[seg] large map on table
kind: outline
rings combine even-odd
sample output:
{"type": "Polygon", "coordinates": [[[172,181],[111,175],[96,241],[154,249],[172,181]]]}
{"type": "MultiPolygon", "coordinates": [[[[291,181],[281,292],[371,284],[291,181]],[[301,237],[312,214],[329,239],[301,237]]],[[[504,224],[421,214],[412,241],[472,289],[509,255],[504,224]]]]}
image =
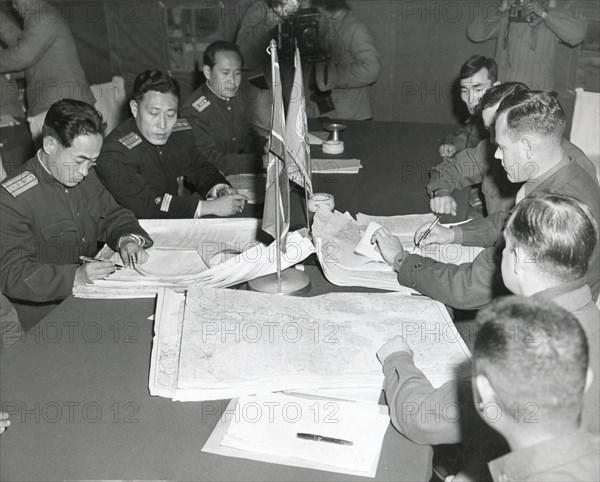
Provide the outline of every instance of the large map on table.
{"type": "Polygon", "coordinates": [[[229,398],[258,392],[323,388],[381,388],[383,380],[382,369],[375,352],[388,340],[397,335],[403,335],[415,353],[415,363],[435,386],[470,372],[469,353],[443,306],[433,300],[396,293],[333,293],[312,298],[290,297],[232,290],[211,289],[195,286],[189,289],[185,296],[165,290],[160,293],[155,323],[155,334],[150,381],[150,392],[180,400],[203,400],[229,398]]]}

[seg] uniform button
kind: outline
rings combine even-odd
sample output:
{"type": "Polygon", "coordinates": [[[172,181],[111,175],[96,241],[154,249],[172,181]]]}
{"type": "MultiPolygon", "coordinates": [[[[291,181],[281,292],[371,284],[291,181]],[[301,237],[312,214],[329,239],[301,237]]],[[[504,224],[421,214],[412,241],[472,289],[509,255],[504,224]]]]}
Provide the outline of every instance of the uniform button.
{"type": "Polygon", "coordinates": [[[233,141],[237,141],[237,137],[233,137],[232,140],[233,141]]]}
{"type": "Polygon", "coordinates": [[[228,111],[231,111],[231,106],[228,106],[226,107],[228,111]]]}
{"type": "Polygon", "coordinates": [[[77,214],[78,218],[80,215],[80,214],[78,211],[77,214]]]}
{"type": "Polygon", "coordinates": [[[82,240],[84,243],[86,241],[85,237],[83,237],[82,240]]]}

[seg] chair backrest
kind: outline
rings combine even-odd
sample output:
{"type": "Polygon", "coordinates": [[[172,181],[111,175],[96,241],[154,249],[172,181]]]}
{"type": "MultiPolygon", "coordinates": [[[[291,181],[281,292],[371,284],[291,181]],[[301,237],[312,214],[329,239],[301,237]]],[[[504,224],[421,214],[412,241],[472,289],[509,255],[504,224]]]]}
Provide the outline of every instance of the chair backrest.
{"type": "Polygon", "coordinates": [[[571,142],[581,149],[590,158],[596,169],[596,174],[600,183],[600,93],[584,91],[582,88],[575,89],[576,97],[570,138],[571,142]]]}
{"type": "Polygon", "coordinates": [[[36,149],[41,147],[42,141],[42,129],[45,118],[47,111],[45,111],[33,116],[27,118],[33,142],[36,149]]]}
{"type": "Polygon", "coordinates": [[[111,82],[101,84],[91,85],[90,87],[96,100],[95,107],[102,115],[107,124],[106,134],[110,133],[114,128],[118,126],[125,116],[124,111],[126,100],[125,83],[123,78],[119,76],[114,76],[111,82]]]}

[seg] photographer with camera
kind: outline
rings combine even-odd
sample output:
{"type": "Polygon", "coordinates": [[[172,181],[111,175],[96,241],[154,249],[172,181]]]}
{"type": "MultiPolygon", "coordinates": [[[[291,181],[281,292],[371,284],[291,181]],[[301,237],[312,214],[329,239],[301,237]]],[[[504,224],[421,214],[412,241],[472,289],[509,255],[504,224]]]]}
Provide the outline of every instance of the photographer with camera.
{"type": "Polygon", "coordinates": [[[268,88],[270,73],[269,59],[266,49],[272,37],[278,41],[284,97],[289,100],[293,77],[293,53],[297,42],[302,58],[306,86],[310,89],[307,105],[307,115],[311,117],[326,116],[338,119],[366,120],[372,118],[368,87],[378,79],[381,66],[374,39],[366,26],[349,8],[344,0],[317,0],[300,2],[296,0],[261,0],[242,8],[243,14],[236,40],[245,59],[249,82],[245,89],[245,99],[254,113],[254,123],[264,128],[268,123],[270,108],[261,107],[266,96],[259,90],[268,88]],[[264,120],[256,121],[257,114],[264,120]],[[265,77],[259,81],[261,72],[265,77]]]}
{"type": "Polygon", "coordinates": [[[380,58],[376,47],[374,38],[366,26],[348,7],[345,0],[315,0],[311,3],[319,12],[319,21],[321,44],[328,55],[328,61],[316,63],[312,73],[314,84],[309,82],[312,92],[307,108],[308,117],[316,117],[323,114],[335,119],[367,120],[372,118],[369,90],[370,85],[378,79],[381,68],[380,58]],[[331,104],[323,103],[323,94],[331,93],[331,104]],[[334,110],[329,111],[330,106],[334,110]]]}
{"type": "Polygon", "coordinates": [[[559,40],[571,47],[579,45],[583,40],[587,31],[587,24],[585,20],[576,16],[570,9],[572,3],[561,0],[502,0],[497,14],[492,16],[481,15],[468,26],[467,35],[471,41],[480,42],[496,38],[495,60],[498,64],[500,75],[499,82],[514,81],[523,82],[533,89],[554,90],[554,68],[556,53],[556,46],[559,40]]]}

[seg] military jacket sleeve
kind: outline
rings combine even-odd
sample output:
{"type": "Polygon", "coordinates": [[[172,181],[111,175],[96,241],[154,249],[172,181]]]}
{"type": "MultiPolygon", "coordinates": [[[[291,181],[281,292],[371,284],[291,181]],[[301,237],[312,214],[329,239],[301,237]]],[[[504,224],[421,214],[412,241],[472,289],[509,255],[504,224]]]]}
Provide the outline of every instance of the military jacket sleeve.
{"type": "Polygon", "coordinates": [[[407,255],[401,263],[396,263],[395,268],[398,273],[399,284],[415,289],[423,294],[454,308],[467,310],[478,309],[490,303],[494,297],[507,293],[501,278],[499,266],[500,258],[503,247],[503,241],[499,240],[496,245],[488,247],[477,256],[472,263],[457,265],[435,261],[434,259],[413,254],[407,255]]]}

